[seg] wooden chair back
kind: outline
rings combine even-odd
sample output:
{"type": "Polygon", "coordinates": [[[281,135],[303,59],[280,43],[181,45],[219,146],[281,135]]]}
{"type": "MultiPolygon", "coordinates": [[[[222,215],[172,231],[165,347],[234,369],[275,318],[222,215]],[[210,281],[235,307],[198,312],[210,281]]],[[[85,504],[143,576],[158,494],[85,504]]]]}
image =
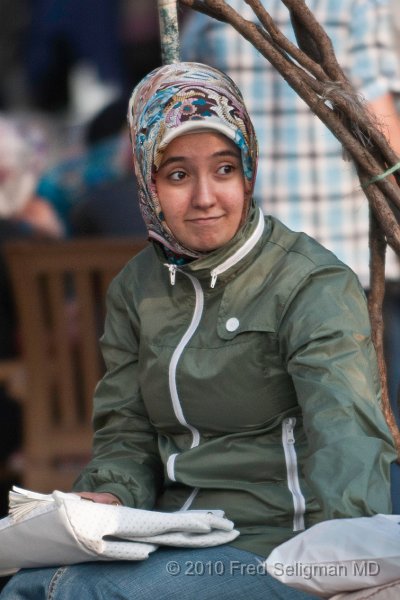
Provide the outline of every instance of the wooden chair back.
{"type": "Polygon", "coordinates": [[[107,288],[111,280],[127,261],[145,246],[145,240],[93,238],[65,241],[20,241],[7,244],[6,255],[14,291],[20,330],[22,354],[26,369],[27,389],[23,410],[24,428],[24,448],[23,486],[38,491],[49,492],[54,489],[69,490],[79,471],[90,457],[92,433],[91,424],[93,390],[104,370],[98,343],[102,331],[105,312],[104,300],[107,288]]]}

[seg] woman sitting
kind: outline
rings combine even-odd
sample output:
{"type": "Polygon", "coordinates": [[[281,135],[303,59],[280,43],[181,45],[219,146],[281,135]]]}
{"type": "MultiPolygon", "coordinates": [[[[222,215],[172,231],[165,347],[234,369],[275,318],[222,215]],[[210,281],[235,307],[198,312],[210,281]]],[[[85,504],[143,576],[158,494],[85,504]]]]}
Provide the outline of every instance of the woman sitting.
{"type": "Polygon", "coordinates": [[[93,563],[57,568],[25,570],[15,576],[4,590],[1,599],[108,599],[202,598],[302,599],[312,597],[286,586],[265,574],[259,565],[275,546],[322,520],[391,512],[389,470],[396,453],[380,408],[380,387],[365,298],[355,274],[332,254],[303,233],[294,233],[273,217],[264,217],[252,200],[257,161],[256,138],[239,90],[225,74],[198,63],[177,63],[154,70],[135,88],[128,111],[142,214],[152,243],[127,265],[111,285],[108,296],[108,310],[102,347],[108,371],[97,387],[94,404],[94,456],[75,484],[75,490],[92,501],[153,510],[222,509],[241,534],[229,545],[200,549],[160,548],[143,562],[93,563]]]}

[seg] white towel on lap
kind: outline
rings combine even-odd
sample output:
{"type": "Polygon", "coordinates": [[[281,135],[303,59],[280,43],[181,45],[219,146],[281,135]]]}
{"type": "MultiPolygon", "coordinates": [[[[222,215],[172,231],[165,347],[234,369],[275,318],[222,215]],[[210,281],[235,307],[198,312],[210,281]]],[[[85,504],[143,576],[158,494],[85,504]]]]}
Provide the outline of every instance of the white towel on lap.
{"type": "Polygon", "coordinates": [[[52,501],[38,502],[35,508],[18,519],[10,515],[0,521],[0,575],[10,574],[20,568],[71,564],[99,560],[144,560],[161,545],[184,547],[207,547],[228,543],[239,535],[232,522],[226,519],[222,511],[206,511],[190,510],[171,513],[165,513],[83,501],[79,496],[56,491],[48,496],[52,501]]]}

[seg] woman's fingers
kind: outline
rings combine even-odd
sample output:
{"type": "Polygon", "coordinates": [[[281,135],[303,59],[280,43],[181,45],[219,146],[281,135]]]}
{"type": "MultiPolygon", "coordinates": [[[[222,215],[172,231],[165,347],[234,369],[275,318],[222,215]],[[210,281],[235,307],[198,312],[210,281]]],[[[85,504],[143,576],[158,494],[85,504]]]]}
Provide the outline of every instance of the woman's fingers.
{"type": "Polygon", "coordinates": [[[106,493],[86,492],[76,492],[82,499],[90,501],[97,503],[109,504],[114,505],[123,505],[119,499],[119,498],[110,493],[104,492],[106,493]]]}

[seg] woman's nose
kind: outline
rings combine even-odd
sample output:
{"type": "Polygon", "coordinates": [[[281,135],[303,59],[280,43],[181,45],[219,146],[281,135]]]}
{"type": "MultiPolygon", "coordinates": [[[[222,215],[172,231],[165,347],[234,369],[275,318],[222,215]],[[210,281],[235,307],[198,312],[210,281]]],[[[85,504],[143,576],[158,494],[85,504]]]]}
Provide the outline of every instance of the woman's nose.
{"type": "Polygon", "coordinates": [[[215,203],[215,195],[212,183],[207,176],[203,178],[199,178],[195,187],[193,191],[192,202],[193,206],[204,209],[213,206],[215,203]]]}

